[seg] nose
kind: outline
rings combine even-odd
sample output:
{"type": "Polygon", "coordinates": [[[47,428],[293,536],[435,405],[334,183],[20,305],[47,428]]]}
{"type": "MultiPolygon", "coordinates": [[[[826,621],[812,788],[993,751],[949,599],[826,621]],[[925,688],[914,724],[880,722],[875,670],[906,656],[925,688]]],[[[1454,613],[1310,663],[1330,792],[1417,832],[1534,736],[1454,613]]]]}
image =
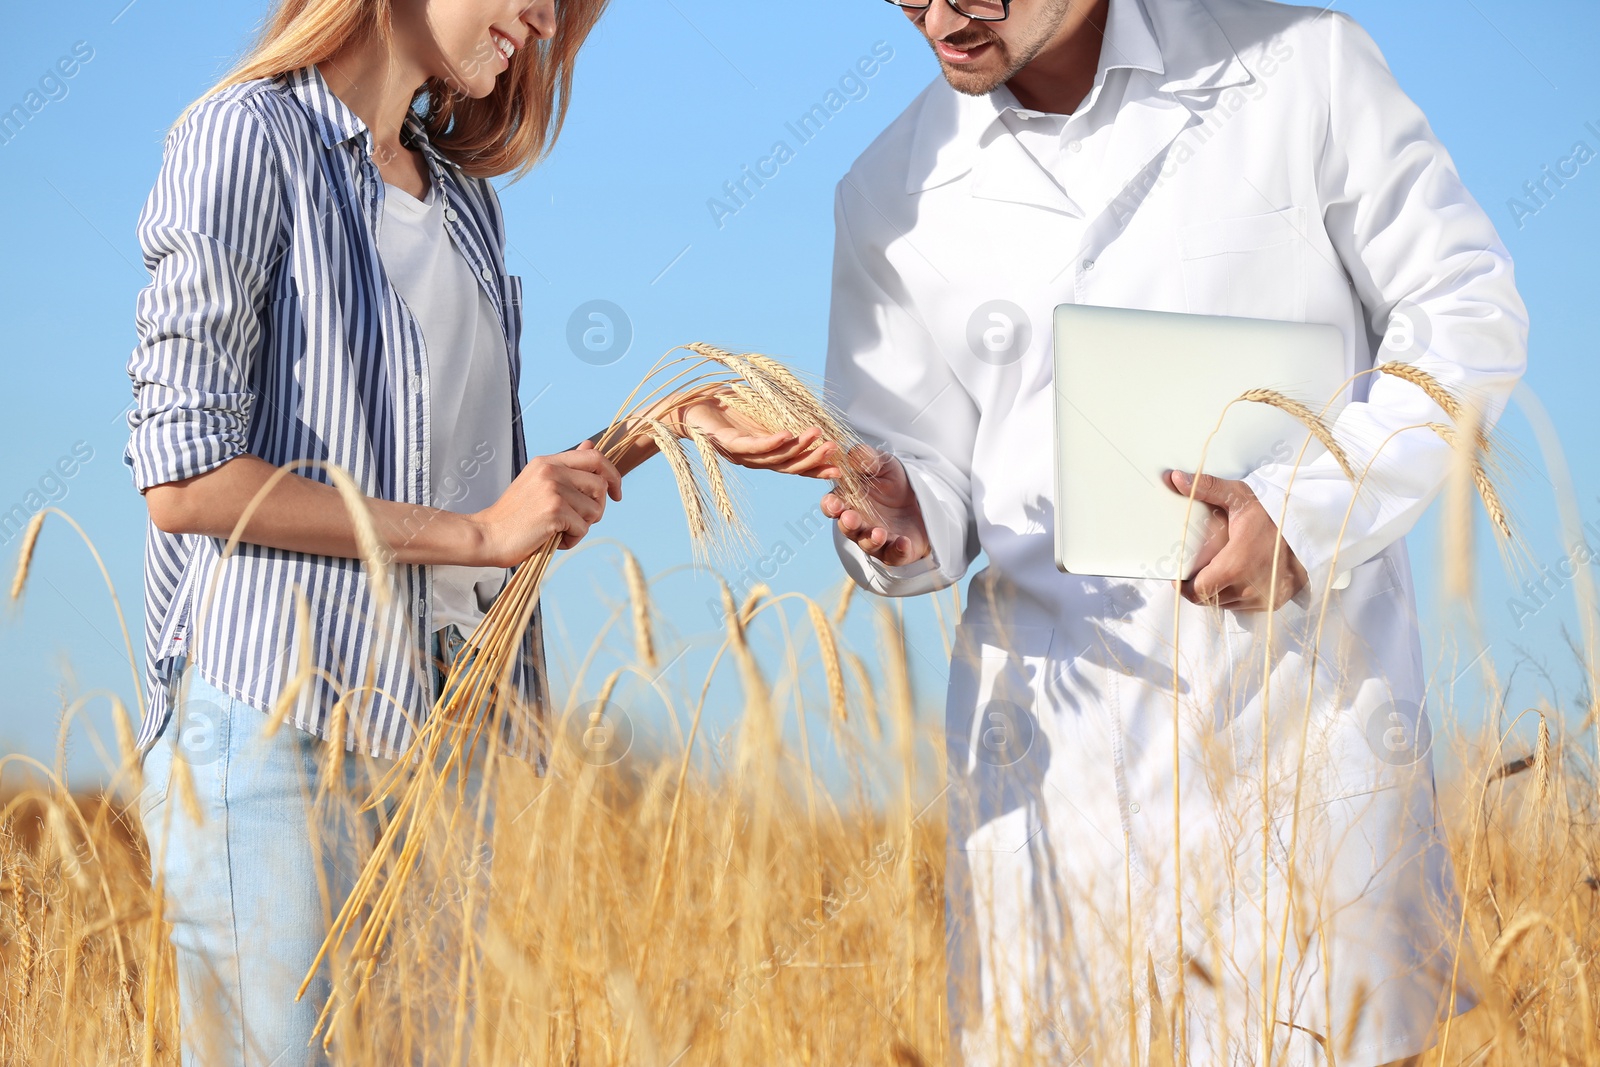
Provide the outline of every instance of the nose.
{"type": "Polygon", "coordinates": [[[957,12],[946,0],[934,0],[924,12],[923,25],[924,31],[930,39],[939,40],[965,28],[973,21],[957,12]]]}
{"type": "Polygon", "coordinates": [[[538,39],[549,39],[553,37],[556,29],[555,0],[537,0],[522,11],[519,17],[530,28],[531,36],[538,39]]]}

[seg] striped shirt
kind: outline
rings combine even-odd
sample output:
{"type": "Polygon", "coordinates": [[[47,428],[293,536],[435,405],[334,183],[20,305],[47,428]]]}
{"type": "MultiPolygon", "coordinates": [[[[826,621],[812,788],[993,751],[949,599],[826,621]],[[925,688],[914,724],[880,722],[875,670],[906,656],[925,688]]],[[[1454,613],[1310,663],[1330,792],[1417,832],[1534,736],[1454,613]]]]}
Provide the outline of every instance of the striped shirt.
{"type": "MultiPolygon", "coordinates": [[[[310,461],[337,465],[371,497],[429,506],[431,429],[427,367],[422,331],[384,273],[376,241],[385,191],[367,125],[331,91],[315,65],[234,85],[208,96],[167,136],[160,173],[136,226],[151,281],[136,298],[137,343],[128,362],[134,397],[125,461],[139,490],[200,474],[245,453],[280,466],[310,461]]],[[[146,677],[150,700],[137,743],[146,752],[172,718],[174,668],[182,655],[215,686],[263,712],[274,709],[291,680],[314,671],[287,718],[298,729],[329,739],[341,696],[346,748],[393,759],[402,752],[436,697],[428,657],[432,626],[432,567],[393,564],[381,578],[391,591],[385,606],[359,561],[241,543],[224,559],[222,538],[165,533],[148,525],[144,580],[146,677]]],[[[490,299],[505,331],[514,470],[527,463],[518,399],[522,278],[505,273],[503,215],[490,181],[465,175],[432,145],[420,117],[409,111],[404,128],[423,151],[435,192],[447,198],[449,233],[490,299]]],[[[542,631],[536,611],[511,673],[518,707],[501,722],[506,750],[544,770],[545,667],[542,631]]],[[[330,483],[322,467],[302,465],[295,473],[330,483]]]]}

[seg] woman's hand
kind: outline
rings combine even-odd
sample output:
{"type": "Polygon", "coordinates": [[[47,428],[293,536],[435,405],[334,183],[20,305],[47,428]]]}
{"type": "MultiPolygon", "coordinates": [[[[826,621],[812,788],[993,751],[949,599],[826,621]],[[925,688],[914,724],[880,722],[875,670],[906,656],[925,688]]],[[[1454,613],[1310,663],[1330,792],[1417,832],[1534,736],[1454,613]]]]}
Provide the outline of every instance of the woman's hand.
{"type": "Polygon", "coordinates": [[[691,425],[707,434],[722,454],[732,462],[744,467],[826,479],[839,478],[834,443],[822,440],[823,430],[814,426],[797,435],[786,432],[770,432],[728,405],[723,398],[724,390],[720,387],[700,388],[670,399],[663,421],[681,437],[688,436],[686,427],[691,425]]]}
{"type": "Polygon", "coordinates": [[[554,535],[560,534],[560,547],[566,550],[576,545],[603,515],[607,499],[621,501],[621,473],[591,442],[585,441],[572,451],[532,458],[497,502],[471,516],[481,539],[479,555],[484,565],[507,567],[522,563],[554,535]]]}

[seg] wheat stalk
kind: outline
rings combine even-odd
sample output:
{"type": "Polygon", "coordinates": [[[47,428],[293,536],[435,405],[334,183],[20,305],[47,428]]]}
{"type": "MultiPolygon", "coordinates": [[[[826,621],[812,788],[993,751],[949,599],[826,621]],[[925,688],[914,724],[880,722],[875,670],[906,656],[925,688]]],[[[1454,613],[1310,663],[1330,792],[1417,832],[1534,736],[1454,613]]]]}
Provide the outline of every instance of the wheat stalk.
{"type": "Polygon", "coordinates": [[[130,780],[131,788],[136,794],[142,790],[144,782],[141,763],[138,750],[135,731],[125,705],[120,698],[113,695],[111,701],[113,722],[120,758],[122,773],[127,775],[130,780]]]}
{"type": "Polygon", "coordinates": [[[806,598],[806,606],[809,619],[816,633],[830,697],[833,713],[839,722],[848,720],[848,710],[844,678],[837,645],[825,611],[813,600],[806,598]]]}
{"type": "Polygon", "coordinates": [[[845,657],[861,695],[861,701],[865,718],[871,738],[875,742],[882,741],[882,726],[871,677],[861,657],[855,653],[846,651],[845,657]]]}
{"type": "Polygon", "coordinates": [[[722,465],[721,455],[709,434],[697,425],[687,424],[685,428],[698,453],[706,480],[707,491],[714,509],[731,536],[743,537],[748,531],[744,524],[730,492],[722,465]]]}
{"type": "Polygon", "coordinates": [[[45,510],[40,510],[31,517],[25,530],[19,553],[18,561],[10,591],[10,598],[14,601],[20,597],[25,586],[32,560],[46,514],[45,510]]]}
{"type": "Polygon", "coordinates": [[[1524,937],[1535,928],[1542,926],[1549,926],[1560,936],[1560,930],[1544,914],[1537,912],[1529,912],[1520,916],[1507,927],[1491,948],[1486,960],[1486,968],[1490,974],[1498,972],[1510,950],[1524,937]]]}
{"type": "MultiPolygon", "coordinates": [[[[736,372],[744,380],[733,384],[725,399],[729,407],[761,425],[798,435],[814,427],[820,429],[824,439],[836,442],[844,455],[859,442],[840,414],[824,400],[818,397],[791,371],[776,359],[760,354],[736,355],[702,342],[685,347],[736,372]]],[[[863,474],[841,456],[838,491],[849,506],[869,516],[877,515],[870,503],[863,474]]]]}
{"type": "Polygon", "coordinates": [[[846,578],[842,583],[838,600],[833,613],[833,621],[838,625],[842,625],[847,614],[856,588],[856,582],[851,578],[846,578]]]}
{"type": "MultiPolygon", "coordinates": [[[[375,787],[366,808],[395,793],[400,793],[384,832],[329,931],[299,991],[302,996],[325,957],[355,936],[347,957],[351,980],[337,984],[316,1025],[328,1047],[338,1018],[354,1008],[372,976],[388,932],[397,917],[406,883],[416,866],[447,778],[454,772],[463,783],[475,741],[497,711],[508,710],[510,678],[545,575],[560,541],[554,536],[516,570],[451,667],[441,693],[404,754],[375,787]],[[432,774],[440,751],[448,756],[442,774],[432,774]]],[[[679,437],[652,414],[661,402],[688,389],[712,389],[719,400],[765,430],[800,434],[815,426],[846,455],[859,442],[840,417],[777,360],[758,354],[737,354],[699,342],[685,347],[694,356],[675,358],[669,351],[631,395],[596,445],[612,461],[642,439],[653,441],[672,471],[697,554],[713,537],[739,533],[743,526],[721,470],[723,458],[709,437],[685,426],[706,474],[703,487],[679,437]],[[720,523],[714,526],[708,514],[707,497],[720,523]]],[[[760,703],[762,684],[745,636],[746,620],[770,590],[758,585],[737,608],[725,583],[722,590],[731,647],[746,678],[747,699],[760,703]]],[[[836,716],[843,717],[846,709],[842,667],[833,635],[821,608],[810,605],[836,716]]],[[[633,601],[636,645],[646,665],[655,659],[642,572],[630,553],[623,564],[633,601]]],[[[851,506],[871,515],[861,473],[841,457],[835,488],[851,506]]],[[[384,547],[362,527],[360,509],[356,509],[362,553],[376,564],[386,563],[384,547]]],[[[342,700],[335,712],[335,738],[342,738],[342,700]]],[[[601,709],[616,684],[609,678],[601,709]]]]}
{"type": "Polygon", "coordinates": [[[705,503],[702,491],[681,441],[663,422],[646,418],[643,423],[672,471],[684,508],[690,532],[697,546],[701,545],[710,527],[706,517],[705,503]]]}
{"type": "Polygon", "coordinates": [[[762,601],[771,596],[771,589],[764,583],[757,583],[748,590],[744,601],[740,605],[738,610],[741,626],[746,626],[762,601]]]}
{"type": "Polygon", "coordinates": [[[635,640],[636,656],[644,667],[655,668],[658,664],[651,622],[648,583],[636,556],[630,551],[623,549],[624,576],[629,593],[635,640]]]}
{"type": "Polygon", "coordinates": [[[1323,445],[1353,483],[1357,478],[1347,454],[1323,419],[1303,403],[1274,389],[1250,389],[1240,395],[1239,400],[1266,404],[1283,410],[1302,423],[1323,445]]]}
{"type": "Polygon", "coordinates": [[[1537,797],[1541,803],[1548,798],[1551,774],[1551,739],[1548,721],[1543,713],[1539,713],[1537,742],[1534,757],[1537,797]]]}
{"type": "MultiPolygon", "coordinates": [[[[1475,459],[1471,472],[1472,482],[1495,529],[1503,539],[1510,541],[1514,536],[1507,512],[1498,492],[1488,474],[1481,459],[1475,459]]],[[[1448,444],[1455,448],[1457,441],[1456,428],[1445,423],[1427,423],[1428,428],[1432,430],[1448,444]]]]}
{"type": "MultiPolygon", "coordinates": [[[[1453,422],[1460,423],[1463,417],[1463,403],[1431,374],[1413,364],[1396,361],[1388,361],[1378,365],[1376,369],[1380,372],[1410,383],[1420,389],[1442,409],[1453,422]]],[[[1477,447],[1486,453],[1490,448],[1490,441],[1486,431],[1479,428],[1477,435],[1477,447]]]]}
{"type": "Polygon", "coordinates": [[[1432,374],[1412,364],[1390,360],[1377,366],[1379,372],[1407,382],[1420,389],[1444,411],[1454,425],[1433,422],[1426,424],[1447,443],[1456,446],[1457,428],[1465,422],[1470,422],[1474,446],[1471,478],[1504,547],[1516,539],[1506,509],[1485,466],[1495,464],[1491,437],[1475,410],[1468,411],[1462,401],[1432,374]]]}

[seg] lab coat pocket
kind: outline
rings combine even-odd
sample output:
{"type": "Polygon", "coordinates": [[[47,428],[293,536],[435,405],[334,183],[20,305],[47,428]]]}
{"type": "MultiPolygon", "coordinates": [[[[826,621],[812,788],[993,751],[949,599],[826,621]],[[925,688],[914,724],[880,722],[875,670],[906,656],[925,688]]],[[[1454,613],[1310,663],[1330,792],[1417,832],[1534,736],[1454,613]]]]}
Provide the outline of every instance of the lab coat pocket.
{"type": "Polygon", "coordinates": [[[968,851],[1017,851],[1040,830],[1043,785],[1051,748],[1040,722],[1042,684],[1053,636],[1053,628],[964,623],[958,630],[946,718],[952,840],[968,851]]]}
{"type": "Polygon", "coordinates": [[[1305,238],[1305,210],[1297,206],[1256,215],[1209,220],[1183,226],[1178,235],[1187,307],[1191,313],[1304,321],[1306,310],[1305,238]]]}

